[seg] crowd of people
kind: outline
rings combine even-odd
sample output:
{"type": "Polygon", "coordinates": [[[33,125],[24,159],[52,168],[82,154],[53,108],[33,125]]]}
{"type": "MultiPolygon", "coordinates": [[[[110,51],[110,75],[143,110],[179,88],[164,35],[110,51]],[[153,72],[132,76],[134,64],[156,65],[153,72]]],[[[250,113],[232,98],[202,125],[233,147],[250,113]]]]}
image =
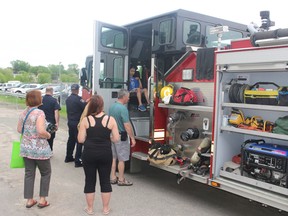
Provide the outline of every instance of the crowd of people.
{"type": "MultiPolygon", "coordinates": [[[[101,212],[105,215],[109,215],[110,209],[109,205],[112,189],[112,184],[116,184],[120,186],[130,186],[134,184],[124,177],[125,161],[129,161],[130,150],[136,143],[132,127],[129,120],[129,113],[127,107],[124,105],[128,104],[130,92],[122,88],[118,93],[118,100],[110,107],[108,115],[104,111],[104,102],[102,96],[95,94],[88,101],[84,101],[79,95],[79,85],[74,83],[71,87],[71,94],[66,101],[68,133],[68,138],[66,148],[66,156],[64,160],[65,163],[74,162],[76,167],[83,167],[85,177],[84,190],[87,205],[83,210],[89,215],[94,215],[94,205],[96,181],[96,177],[98,172],[103,207],[101,212]],[[116,172],[118,167],[118,175],[116,172]]],[[[35,90],[29,91],[26,95],[26,102],[27,108],[20,114],[17,127],[17,131],[22,134],[20,154],[24,159],[25,165],[24,188],[24,197],[26,200],[26,208],[30,208],[36,205],[40,208],[48,207],[50,204],[47,199],[49,192],[51,173],[51,166],[50,159],[53,155],[53,142],[59,126],[59,111],[61,108],[58,102],[53,96],[53,88],[47,87],[45,96],[42,98],[40,90],[35,90]],[[40,184],[39,200],[34,199],[34,190],[35,174],[38,167],[41,175],[40,184]],[[55,125],[52,131],[47,129],[49,124],[55,125]]]]}

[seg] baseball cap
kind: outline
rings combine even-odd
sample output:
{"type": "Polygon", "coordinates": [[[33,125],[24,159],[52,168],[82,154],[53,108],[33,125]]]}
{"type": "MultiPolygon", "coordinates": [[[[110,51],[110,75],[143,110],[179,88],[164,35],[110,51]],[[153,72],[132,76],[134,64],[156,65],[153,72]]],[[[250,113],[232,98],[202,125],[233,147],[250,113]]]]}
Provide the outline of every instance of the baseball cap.
{"type": "Polygon", "coordinates": [[[79,87],[81,87],[77,84],[72,84],[71,86],[71,90],[79,90],[79,87]]]}

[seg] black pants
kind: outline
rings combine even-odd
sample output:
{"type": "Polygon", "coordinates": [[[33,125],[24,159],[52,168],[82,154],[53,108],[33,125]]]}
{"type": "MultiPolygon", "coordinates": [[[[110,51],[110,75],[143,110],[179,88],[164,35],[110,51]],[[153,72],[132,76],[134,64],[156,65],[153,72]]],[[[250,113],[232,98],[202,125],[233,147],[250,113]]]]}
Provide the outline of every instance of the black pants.
{"type": "Polygon", "coordinates": [[[85,182],[84,193],[94,193],[95,191],[97,175],[97,170],[99,174],[100,184],[100,188],[102,193],[112,192],[112,189],[110,181],[110,177],[112,162],[112,152],[103,153],[103,152],[100,154],[94,151],[89,150],[85,150],[85,148],[84,147],[83,156],[83,166],[85,174],[85,182]]]}
{"type": "Polygon", "coordinates": [[[75,144],[76,145],[75,162],[76,163],[80,163],[80,161],[82,153],[82,147],[83,145],[78,143],[77,137],[78,135],[78,131],[77,124],[74,124],[68,123],[69,133],[69,137],[67,142],[66,155],[66,159],[72,159],[73,157],[73,152],[75,148],[75,144]]]}
{"type": "Polygon", "coordinates": [[[47,140],[51,149],[52,152],[53,150],[53,144],[56,133],[57,132],[55,132],[51,134],[51,138],[47,140]]]}

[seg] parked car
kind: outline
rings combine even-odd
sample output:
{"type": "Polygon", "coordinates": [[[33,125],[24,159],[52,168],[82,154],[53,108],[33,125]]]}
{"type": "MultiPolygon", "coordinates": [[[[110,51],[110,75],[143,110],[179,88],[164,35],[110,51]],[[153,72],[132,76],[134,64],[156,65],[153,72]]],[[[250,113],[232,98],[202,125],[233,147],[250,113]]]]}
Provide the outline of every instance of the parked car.
{"type": "Polygon", "coordinates": [[[4,92],[5,91],[7,91],[11,88],[15,86],[11,83],[3,83],[3,84],[0,88],[0,90],[4,92]]]}
{"type": "Polygon", "coordinates": [[[14,93],[19,93],[26,94],[27,91],[38,88],[42,85],[40,84],[24,84],[20,86],[21,87],[11,89],[11,92],[14,93]]]}

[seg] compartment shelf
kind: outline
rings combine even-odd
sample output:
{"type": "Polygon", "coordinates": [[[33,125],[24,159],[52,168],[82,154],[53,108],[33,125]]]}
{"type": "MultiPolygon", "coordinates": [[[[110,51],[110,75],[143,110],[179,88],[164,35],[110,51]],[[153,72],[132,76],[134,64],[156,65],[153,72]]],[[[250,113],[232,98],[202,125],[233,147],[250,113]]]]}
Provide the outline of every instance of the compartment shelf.
{"type": "Polygon", "coordinates": [[[232,126],[221,126],[221,131],[226,131],[231,132],[244,134],[258,136],[262,137],[278,139],[283,140],[288,140],[288,135],[279,134],[264,132],[251,130],[236,128],[232,126]]]}
{"type": "Polygon", "coordinates": [[[241,182],[246,184],[248,183],[253,186],[256,187],[258,187],[266,190],[269,189],[269,190],[286,196],[288,192],[288,189],[284,187],[279,186],[261,181],[251,178],[244,176],[238,175],[221,170],[220,172],[220,176],[223,177],[235,180],[236,181],[241,182]]]}
{"type": "Polygon", "coordinates": [[[159,103],[158,106],[158,107],[172,109],[184,110],[191,111],[196,111],[211,112],[212,114],[213,110],[213,107],[205,106],[201,106],[195,105],[189,106],[173,105],[167,105],[163,103],[159,103]]]}
{"type": "Polygon", "coordinates": [[[222,107],[228,107],[248,109],[265,110],[271,111],[275,111],[288,112],[288,107],[286,106],[277,106],[267,105],[251,104],[235,103],[222,103],[222,107]]]}

